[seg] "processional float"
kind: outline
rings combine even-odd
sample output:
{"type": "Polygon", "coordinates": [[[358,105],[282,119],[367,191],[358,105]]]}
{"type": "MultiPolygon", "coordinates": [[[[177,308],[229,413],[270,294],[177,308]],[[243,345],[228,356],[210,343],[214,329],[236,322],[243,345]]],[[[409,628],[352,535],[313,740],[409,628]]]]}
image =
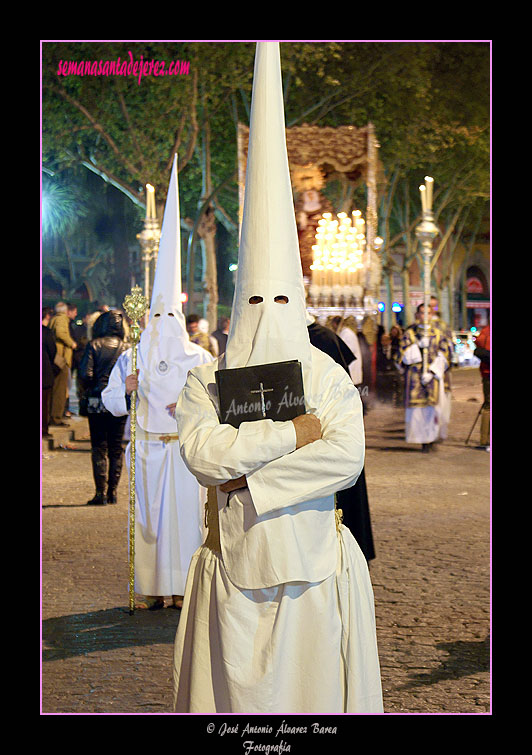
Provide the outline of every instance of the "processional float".
{"type": "MultiPolygon", "coordinates": [[[[339,315],[343,318],[354,316],[359,324],[368,316],[373,318],[378,314],[377,299],[380,286],[381,265],[378,252],[383,241],[377,237],[377,183],[380,166],[378,159],[378,145],[372,123],[359,129],[352,125],[337,127],[320,127],[304,124],[286,129],[287,148],[293,189],[296,197],[295,206],[303,274],[307,296],[307,310],[319,321],[325,322],[329,316],[339,315]],[[337,179],[351,187],[364,181],[367,188],[367,203],[364,218],[361,210],[334,214],[330,203],[320,191],[326,182],[337,179]]],[[[249,129],[243,123],[238,126],[238,147],[240,220],[242,216],[249,129]]]]}

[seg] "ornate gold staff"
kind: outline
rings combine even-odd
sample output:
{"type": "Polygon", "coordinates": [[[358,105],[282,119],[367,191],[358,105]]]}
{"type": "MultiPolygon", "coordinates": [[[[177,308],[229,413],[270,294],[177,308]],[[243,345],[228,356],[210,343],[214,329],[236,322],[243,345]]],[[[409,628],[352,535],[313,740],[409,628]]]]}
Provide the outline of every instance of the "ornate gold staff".
{"type": "MultiPolygon", "coordinates": [[[[132,391],[131,396],[130,425],[130,467],[129,490],[130,505],[129,514],[129,611],[130,615],[134,614],[135,604],[134,594],[135,556],[135,507],[136,495],[135,470],[136,448],[136,405],[137,391],[132,391]]],[[[125,297],[123,304],[124,309],[131,322],[130,338],[132,345],[132,373],[136,375],[137,365],[137,346],[140,339],[140,328],[138,322],[144,315],[148,307],[148,303],[139,286],[134,286],[130,294],[125,297]]]]}

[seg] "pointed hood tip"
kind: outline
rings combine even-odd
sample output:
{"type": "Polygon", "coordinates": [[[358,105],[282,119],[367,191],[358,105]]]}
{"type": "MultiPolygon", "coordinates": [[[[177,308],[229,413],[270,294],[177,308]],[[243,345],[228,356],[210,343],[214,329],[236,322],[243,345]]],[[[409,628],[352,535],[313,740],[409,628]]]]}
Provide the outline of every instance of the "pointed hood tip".
{"type": "Polygon", "coordinates": [[[286,133],[279,48],[279,42],[258,42],[255,59],[244,204],[237,276],[229,336],[226,351],[226,367],[242,367],[247,365],[298,359],[302,364],[305,384],[310,378],[311,352],[306,320],[305,294],[286,143],[286,133]],[[261,304],[250,304],[250,296],[262,297],[261,304]],[[277,303],[274,297],[287,296],[287,303],[277,303]]]}
{"type": "Polygon", "coordinates": [[[177,151],[173,159],[162,225],[150,306],[150,319],[157,314],[164,312],[182,313],[181,295],[182,291],[181,278],[181,254],[180,213],[177,158],[177,151]]]}

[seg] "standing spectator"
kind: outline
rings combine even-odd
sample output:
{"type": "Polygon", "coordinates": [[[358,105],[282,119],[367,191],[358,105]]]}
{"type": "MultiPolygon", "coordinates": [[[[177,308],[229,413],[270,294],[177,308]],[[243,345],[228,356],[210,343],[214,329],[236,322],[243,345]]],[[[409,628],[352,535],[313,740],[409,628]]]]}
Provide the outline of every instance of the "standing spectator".
{"type": "Polygon", "coordinates": [[[56,373],[59,369],[55,367],[54,361],[56,354],[56,345],[54,337],[48,325],[53,314],[53,309],[45,306],[42,310],[42,393],[42,438],[51,438],[48,427],[50,419],[50,411],[52,390],[56,373]]]}
{"type": "MultiPolygon", "coordinates": [[[[439,395],[438,405],[438,409],[440,417],[440,435],[439,440],[446,440],[448,433],[448,427],[450,420],[451,413],[452,393],[451,377],[452,363],[449,368],[445,372],[439,395]]],[[[437,297],[431,296],[430,304],[432,311],[432,320],[435,325],[444,335],[448,342],[452,354],[453,340],[452,331],[448,324],[442,319],[439,309],[439,303],[437,297]]]]}
{"type": "Polygon", "coordinates": [[[95,310],[86,316],[87,336],[88,341],[92,340],[92,331],[95,322],[98,318],[103,312],[109,311],[109,305],[101,305],[97,306],[95,310]]]}
{"type": "MultiPolygon", "coordinates": [[[[363,468],[354,486],[336,492],[337,507],[342,511],[342,523],[350,529],[365,557],[367,562],[375,558],[375,553],[365,475],[365,469],[363,468]]],[[[345,342],[335,334],[332,329],[320,325],[313,316],[307,313],[307,325],[311,344],[333,358],[335,362],[341,365],[351,377],[350,365],[352,365],[356,358],[345,342]]]]}
{"type": "Polygon", "coordinates": [[[403,389],[402,382],[402,369],[399,364],[399,346],[401,335],[401,328],[394,324],[387,335],[382,326],[379,326],[379,331],[377,339],[377,354],[376,358],[377,376],[376,385],[378,400],[397,406],[402,404],[403,389]]]}
{"type": "Polygon", "coordinates": [[[476,340],[475,356],[480,359],[480,371],[482,382],[484,400],[481,415],[480,440],[480,447],[490,452],[490,326],[489,324],[482,329],[476,340]]]}
{"type": "Polygon", "coordinates": [[[368,399],[369,391],[367,375],[370,375],[371,362],[368,363],[367,356],[367,346],[363,334],[358,331],[356,319],[352,316],[345,318],[338,316],[334,316],[329,319],[330,326],[341,340],[346,343],[356,358],[349,366],[349,372],[352,380],[359,391],[365,413],[368,408],[368,399]]]}
{"type": "MultiPolygon", "coordinates": [[[[70,330],[71,336],[78,346],[74,349],[70,376],[69,395],[69,399],[75,386],[76,393],[78,401],[78,407],[81,394],[81,389],[78,378],[79,372],[79,368],[86,346],[89,341],[87,334],[87,315],[81,319],[77,316],[77,308],[75,308],[75,315],[70,321],[70,330]]],[[[72,406],[69,400],[69,408],[72,412],[72,406]]]]}
{"type": "Polygon", "coordinates": [[[50,426],[69,426],[64,420],[64,415],[68,392],[69,378],[73,352],[77,345],[71,336],[69,328],[70,320],[67,310],[67,304],[63,302],[57,302],[55,309],[56,313],[49,324],[55,339],[57,352],[57,356],[62,359],[62,365],[54,381],[52,392],[50,426]]]}
{"type": "Polygon", "coordinates": [[[393,406],[401,406],[403,402],[404,390],[404,379],[403,374],[404,370],[399,366],[400,358],[399,357],[400,343],[402,335],[402,328],[396,324],[391,327],[389,332],[390,340],[390,354],[394,361],[393,394],[393,406]]]}
{"type": "Polygon", "coordinates": [[[112,370],[121,353],[125,350],[123,316],[119,311],[109,311],[100,315],[93,328],[93,338],[86,347],[79,369],[79,376],[85,396],[88,401],[87,413],[91,440],[91,453],[93,473],[96,490],[95,496],[88,501],[88,505],[117,504],[117,490],[123,463],[123,453],[122,442],[127,416],[114,417],[104,406],[101,397],[102,390],[106,388],[112,370]]]}
{"type": "Polygon", "coordinates": [[[393,380],[396,369],[393,359],[391,349],[391,336],[385,332],[383,326],[379,325],[378,331],[377,342],[376,367],[377,371],[376,378],[376,391],[378,400],[387,403],[391,403],[393,399],[393,380]]]}
{"type": "Polygon", "coordinates": [[[217,340],[211,335],[209,335],[209,325],[208,321],[204,318],[200,318],[198,323],[198,327],[200,331],[208,336],[210,345],[209,350],[212,356],[217,357],[219,354],[219,349],[217,340]]]}
{"type": "Polygon", "coordinates": [[[362,355],[357,330],[357,323],[353,316],[343,319],[337,316],[332,319],[333,321],[337,335],[347,344],[356,359],[349,364],[349,372],[352,380],[359,390],[363,381],[363,376],[362,355]]]}
{"type": "Polygon", "coordinates": [[[200,330],[199,324],[201,318],[196,314],[191,314],[186,317],[186,328],[189,335],[189,340],[194,343],[200,346],[214,356],[214,350],[210,342],[208,334],[200,330]]]}
{"type": "Polygon", "coordinates": [[[230,318],[226,316],[221,316],[218,321],[217,328],[211,335],[214,339],[215,338],[218,344],[218,355],[224,354],[226,348],[230,322],[230,318]]]}

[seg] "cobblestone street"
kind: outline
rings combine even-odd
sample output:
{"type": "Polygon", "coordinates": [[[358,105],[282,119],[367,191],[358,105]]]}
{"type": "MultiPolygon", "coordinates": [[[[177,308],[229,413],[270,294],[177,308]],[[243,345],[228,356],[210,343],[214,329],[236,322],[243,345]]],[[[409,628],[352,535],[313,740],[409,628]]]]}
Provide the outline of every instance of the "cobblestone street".
{"type": "MultiPolygon", "coordinates": [[[[419,446],[408,446],[404,440],[404,410],[386,405],[374,405],[366,415],[366,475],[376,553],[369,569],[374,587],[385,714],[490,713],[490,454],[478,448],[480,420],[475,426],[469,445],[464,444],[483,401],[478,369],[462,369],[453,371],[453,403],[448,439],[430,454],[421,454],[419,446]]],[[[128,615],[128,474],[122,475],[117,506],[91,507],[84,505],[94,494],[86,420],[74,417],[75,438],[64,441],[63,448],[42,449],[42,713],[171,713],[173,644],[180,611],[137,612],[128,615]]]]}

